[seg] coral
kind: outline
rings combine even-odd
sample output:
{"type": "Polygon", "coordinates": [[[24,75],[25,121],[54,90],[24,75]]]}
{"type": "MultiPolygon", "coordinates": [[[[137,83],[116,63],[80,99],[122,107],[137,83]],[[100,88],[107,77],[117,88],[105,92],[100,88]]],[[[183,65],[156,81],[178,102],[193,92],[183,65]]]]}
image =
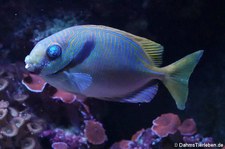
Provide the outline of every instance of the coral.
{"type": "Polygon", "coordinates": [[[74,134],[70,129],[66,130],[55,128],[57,129],[47,130],[42,133],[42,137],[46,137],[50,138],[50,139],[52,143],[52,147],[55,147],[57,149],[57,146],[67,146],[67,148],[72,149],[80,148],[80,147],[84,146],[88,147],[87,140],[82,134],[82,133],[79,135],[74,134]]]}
{"type": "Polygon", "coordinates": [[[195,119],[188,119],[184,120],[182,124],[178,127],[178,129],[182,135],[191,135],[195,134],[197,130],[195,121],[193,120],[195,119]]]}
{"type": "Polygon", "coordinates": [[[0,134],[1,137],[0,142],[2,148],[9,148],[20,147],[25,149],[25,146],[30,148],[31,149],[38,148],[40,145],[38,141],[38,134],[43,131],[43,130],[45,126],[44,122],[36,117],[32,114],[28,113],[25,109],[25,111],[19,111],[12,107],[10,105],[8,101],[1,100],[0,115],[0,125],[1,129],[0,134]]]}
{"type": "Polygon", "coordinates": [[[155,148],[153,149],[162,148],[173,148],[175,143],[181,142],[182,143],[197,143],[201,144],[206,143],[214,143],[213,139],[210,137],[204,137],[201,135],[196,133],[197,131],[196,125],[194,120],[192,119],[185,119],[181,125],[180,119],[177,114],[170,113],[166,113],[168,114],[163,114],[159,117],[157,118],[153,121],[153,125],[151,128],[143,129],[137,132],[132,136],[131,140],[123,140],[119,142],[114,143],[111,147],[111,149],[150,149],[155,148]],[[154,128],[155,125],[160,126],[162,127],[157,127],[157,129],[154,128]],[[168,125],[168,128],[165,128],[166,125],[168,125]],[[162,129],[162,131],[159,130],[162,129]]]}
{"type": "Polygon", "coordinates": [[[25,73],[24,76],[23,81],[22,79],[22,84],[25,85],[26,88],[32,92],[44,92],[48,94],[49,92],[49,96],[53,99],[60,99],[62,101],[66,103],[70,103],[74,102],[77,98],[77,96],[68,92],[63,91],[55,88],[49,85],[46,88],[47,83],[39,76],[34,74],[29,73],[25,73]]]}
{"type": "Polygon", "coordinates": [[[44,89],[47,83],[40,77],[36,75],[32,74],[24,74],[24,77],[22,81],[22,84],[25,85],[27,89],[33,92],[42,92],[44,89]]]}
{"type": "Polygon", "coordinates": [[[32,149],[37,148],[37,149],[40,147],[37,147],[37,144],[35,139],[31,137],[28,137],[24,139],[21,143],[21,148],[24,149],[32,149]]]}
{"type": "Polygon", "coordinates": [[[96,121],[92,120],[87,120],[86,122],[85,120],[85,125],[84,134],[88,141],[89,142],[95,145],[98,145],[104,143],[107,139],[107,137],[105,133],[105,129],[103,128],[102,124],[96,121]]]}
{"type": "Polygon", "coordinates": [[[66,143],[62,142],[55,142],[57,143],[53,143],[52,146],[53,149],[68,149],[68,145],[66,143]]]}
{"type": "MultiPolygon", "coordinates": [[[[69,126],[68,128],[56,127],[50,124],[48,130],[46,130],[41,133],[41,137],[50,140],[52,148],[56,149],[60,148],[73,149],[83,147],[88,147],[91,145],[100,145],[104,143],[107,139],[105,132],[105,130],[100,122],[96,121],[92,115],[88,106],[84,102],[84,100],[82,100],[75,95],[55,88],[46,83],[38,76],[33,74],[25,73],[22,81],[22,85],[23,83],[27,89],[33,92],[41,92],[41,96],[42,95],[49,100],[49,97],[53,99],[58,99],[63,102],[68,106],[70,105],[72,106],[76,104],[77,105],[72,108],[76,108],[80,114],[81,117],[73,117],[72,122],[75,119],[80,121],[73,122],[76,126],[69,126]]],[[[38,127],[33,124],[29,124],[31,125],[27,125],[28,129],[34,132],[39,131],[38,127]],[[32,129],[34,126],[36,129],[32,129]]],[[[53,100],[56,102],[58,100],[53,100]]]]}
{"type": "Polygon", "coordinates": [[[164,114],[159,117],[153,121],[153,125],[152,128],[151,128],[154,133],[161,137],[165,137],[169,135],[169,134],[173,134],[177,131],[178,125],[179,127],[181,123],[179,117],[176,115],[172,113],[166,113],[168,114],[164,114]]]}
{"type": "Polygon", "coordinates": [[[44,130],[45,126],[45,122],[41,119],[37,117],[31,112],[30,108],[26,106],[25,102],[29,97],[25,90],[20,82],[22,77],[19,72],[23,72],[20,68],[13,64],[9,64],[1,67],[0,80],[1,80],[0,101],[0,148],[12,148],[33,149],[37,149],[41,147],[39,140],[39,134],[44,130]]]}
{"type": "Polygon", "coordinates": [[[41,136],[43,137],[41,138],[48,138],[52,144],[52,147],[57,149],[58,146],[62,146],[69,149],[81,148],[82,147],[89,148],[91,144],[94,145],[98,145],[102,144],[106,141],[107,137],[105,133],[105,130],[100,122],[95,121],[89,112],[87,108],[88,107],[83,106],[84,104],[79,103],[80,106],[79,111],[81,113],[82,117],[84,124],[83,124],[78,128],[74,128],[76,127],[72,126],[66,129],[64,128],[57,128],[53,127],[50,129],[42,132],[41,136]]]}
{"type": "Polygon", "coordinates": [[[28,99],[29,95],[27,94],[23,94],[17,93],[13,95],[13,99],[16,101],[21,102],[23,102],[28,99]]]}
{"type": "Polygon", "coordinates": [[[64,102],[66,103],[70,103],[74,102],[77,98],[77,96],[73,94],[67,92],[57,89],[57,90],[52,96],[53,99],[59,99],[64,102]]]}
{"type": "Polygon", "coordinates": [[[4,90],[4,88],[5,90],[8,85],[8,81],[5,79],[0,79],[0,91],[4,90]]]}

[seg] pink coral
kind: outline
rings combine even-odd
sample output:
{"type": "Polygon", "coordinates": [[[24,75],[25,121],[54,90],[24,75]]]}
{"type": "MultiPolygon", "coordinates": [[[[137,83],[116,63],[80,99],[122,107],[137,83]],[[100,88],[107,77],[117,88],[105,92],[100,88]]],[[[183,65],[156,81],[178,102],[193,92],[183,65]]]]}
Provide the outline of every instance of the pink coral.
{"type": "Polygon", "coordinates": [[[171,113],[166,113],[168,114],[163,114],[159,117],[156,118],[153,122],[153,126],[151,128],[154,133],[160,137],[165,137],[169,135],[169,134],[173,134],[176,133],[176,132],[178,128],[181,124],[181,122],[178,116],[178,115],[171,113]]]}
{"type": "Polygon", "coordinates": [[[33,92],[42,92],[44,89],[47,83],[40,77],[38,75],[30,74],[24,74],[24,79],[22,80],[22,84],[26,86],[27,89],[33,92]]]}
{"type": "Polygon", "coordinates": [[[84,133],[87,138],[89,142],[95,145],[101,144],[105,142],[107,139],[107,137],[105,133],[105,129],[103,128],[102,124],[94,120],[89,120],[85,121],[86,126],[85,124],[85,126],[84,133]]]}
{"type": "Polygon", "coordinates": [[[55,149],[68,149],[68,145],[66,143],[62,142],[56,142],[52,144],[52,148],[55,149]]]}
{"type": "Polygon", "coordinates": [[[190,118],[192,119],[188,119],[184,120],[182,124],[180,124],[182,125],[178,127],[178,129],[182,135],[192,135],[196,133],[197,131],[196,124],[194,120],[195,119],[190,118]]]}
{"type": "Polygon", "coordinates": [[[57,90],[52,96],[53,99],[59,99],[65,103],[70,103],[74,102],[77,97],[77,96],[71,93],[67,92],[57,89],[57,90]]]}
{"type": "MultiPolygon", "coordinates": [[[[59,99],[65,103],[71,103],[75,101],[76,98],[77,100],[77,96],[71,93],[61,90],[55,88],[49,85],[47,87],[47,82],[45,82],[42,78],[37,75],[33,74],[24,74],[24,79],[22,80],[22,84],[29,90],[33,92],[44,92],[48,94],[51,98],[55,99],[59,99]]],[[[24,95],[23,97],[25,97],[24,95]]]]}

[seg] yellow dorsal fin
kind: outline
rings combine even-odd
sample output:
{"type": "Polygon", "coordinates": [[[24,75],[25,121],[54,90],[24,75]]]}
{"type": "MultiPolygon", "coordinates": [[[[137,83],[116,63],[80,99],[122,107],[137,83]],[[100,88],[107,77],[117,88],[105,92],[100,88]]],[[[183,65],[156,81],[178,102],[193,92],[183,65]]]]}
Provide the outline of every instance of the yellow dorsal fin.
{"type": "Polygon", "coordinates": [[[145,38],[137,36],[127,32],[117,29],[110,27],[99,25],[85,25],[83,26],[90,27],[94,27],[99,28],[116,32],[121,34],[131,39],[141,46],[142,48],[150,59],[152,60],[155,66],[159,66],[163,63],[162,62],[163,46],[155,42],[145,38]]]}
{"type": "Polygon", "coordinates": [[[138,43],[149,57],[150,57],[155,65],[155,66],[159,66],[163,63],[162,62],[163,46],[155,42],[148,39],[137,36],[131,34],[131,36],[128,36],[132,39],[138,43]]]}

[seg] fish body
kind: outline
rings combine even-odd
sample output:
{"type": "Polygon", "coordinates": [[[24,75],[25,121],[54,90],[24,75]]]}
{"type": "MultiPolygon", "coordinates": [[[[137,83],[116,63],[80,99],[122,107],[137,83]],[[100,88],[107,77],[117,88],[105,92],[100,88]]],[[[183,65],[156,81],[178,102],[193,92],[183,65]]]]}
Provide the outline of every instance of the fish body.
{"type": "Polygon", "coordinates": [[[99,99],[126,102],[131,102],[135,103],[140,102],[149,102],[156,94],[158,87],[155,81],[157,79],[163,81],[163,82],[169,90],[176,101],[178,108],[183,109],[187,96],[187,91],[188,79],[190,75],[202,54],[202,51],[196,52],[175,63],[163,68],[159,68],[161,62],[163,47],[159,44],[148,39],[133,35],[129,33],[109,27],[92,25],[85,25],[83,26],[77,26],[66,29],[50,36],[39,42],[25,59],[27,69],[31,71],[37,71],[48,83],[57,88],[88,97],[94,97],[99,99]],[[180,71],[184,73],[180,76],[180,71]],[[180,89],[184,89],[184,91],[180,91],[180,89]]]}

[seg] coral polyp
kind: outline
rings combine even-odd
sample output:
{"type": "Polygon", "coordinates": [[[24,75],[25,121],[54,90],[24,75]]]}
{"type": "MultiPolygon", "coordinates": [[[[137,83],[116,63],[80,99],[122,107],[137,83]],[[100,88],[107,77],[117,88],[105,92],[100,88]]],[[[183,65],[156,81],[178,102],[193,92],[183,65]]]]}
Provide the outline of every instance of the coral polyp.
{"type": "Polygon", "coordinates": [[[16,75],[15,70],[12,65],[7,65],[9,66],[2,67],[2,72],[0,78],[1,82],[0,101],[0,137],[1,135],[0,144],[0,148],[8,148],[12,149],[16,148],[27,149],[39,149],[41,146],[39,140],[39,135],[45,128],[45,122],[33,114],[26,105],[25,102],[29,97],[29,96],[26,92],[21,83],[20,76],[16,75]]]}

